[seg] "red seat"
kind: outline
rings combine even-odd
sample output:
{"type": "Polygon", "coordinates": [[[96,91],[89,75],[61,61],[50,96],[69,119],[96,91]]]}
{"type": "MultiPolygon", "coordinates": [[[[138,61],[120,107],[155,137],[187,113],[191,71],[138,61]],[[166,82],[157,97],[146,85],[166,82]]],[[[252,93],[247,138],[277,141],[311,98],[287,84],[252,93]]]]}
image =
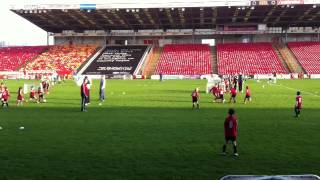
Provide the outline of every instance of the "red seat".
{"type": "Polygon", "coordinates": [[[1,66],[0,67],[0,71],[15,71],[26,64],[26,63],[30,61],[40,54],[41,52],[45,51],[47,47],[45,46],[27,46],[23,47],[10,47],[0,48],[0,62],[1,66]]]}
{"type": "Polygon", "coordinates": [[[160,73],[168,75],[196,75],[211,74],[211,59],[210,48],[208,45],[200,44],[173,44],[169,45],[165,45],[156,68],[155,75],[160,73]]]}
{"type": "Polygon", "coordinates": [[[230,44],[217,44],[218,74],[222,75],[243,73],[249,75],[259,74],[282,73],[288,73],[281,62],[274,50],[271,43],[250,43],[246,44],[242,43],[234,43],[230,44]]]}
{"type": "Polygon", "coordinates": [[[320,42],[290,42],[289,41],[288,46],[291,50],[295,56],[302,66],[305,71],[309,74],[320,74],[320,42]]]}
{"type": "Polygon", "coordinates": [[[51,70],[59,72],[63,74],[71,74],[95,52],[98,47],[94,45],[65,45],[63,46],[51,46],[48,51],[43,53],[39,56],[33,61],[27,64],[28,65],[24,68],[28,71],[35,70],[51,70]]]}

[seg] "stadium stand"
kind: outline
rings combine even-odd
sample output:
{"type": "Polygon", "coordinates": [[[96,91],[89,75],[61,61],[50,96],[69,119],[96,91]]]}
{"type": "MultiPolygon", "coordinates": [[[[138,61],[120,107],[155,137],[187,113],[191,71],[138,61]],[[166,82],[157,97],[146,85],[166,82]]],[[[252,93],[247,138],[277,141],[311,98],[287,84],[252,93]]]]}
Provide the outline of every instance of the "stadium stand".
{"type": "Polygon", "coordinates": [[[28,65],[24,68],[28,71],[37,70],[52,70],[57,71],[58,74],[71,74],[95,52],[98,46],[94,45],[65,45],[63,46],[51,46],[48,51],[43,53],[39,56],[33,61],[27,64],[28,65]]]}
{"type": "Polygon", "coordinates": [[[274,45],[276,51],[277,50],[279,52],[279,56],[282,57],[283,61],[284,61],[288,68],[291,73],[303,73],[303,70],[300,64],[297,60],[293,53],[292,52],[285,43],[279,43],[274,45]]]}
{"type": "Polygon", "coordinates": [[[309,74],[320,74],[320,42],[289,42],[288,45],[291,50],[296,57],[297,59],[300,63],[305,71],[309,74]]]}
{"type": "Polygon", "coordinates": [[[0,48],[0,62],[1,66],[0,67],[0,71],[14,71],[25,65],[27,62],[33,59],[37,56],[42,52],[46,50],[48,48],[45,46],[27,46],[23,47],[10,47],[0,48]]]}
{"type": "Polygon", "coordinates": [[[279,58],[276,54],[273,48],[271,43],[250,43],[246,44],[236,43],[230,44],[217,44],[218,62],[218,74],[233,74],[242,73],[250,75],[259,74],[282,73],[288,73],[279,58]]]}
{"type": "Polygon", "coordinates": [[[160,57],[159,62],[156,69],[155,74],[160,74],[160,73],[168,75],[196,75],[211,74],[211,61],[210,46],[203,44],[171,44],[164,46],[163,51],[160,57]]]}
{"type": "Polygon", "coordinates": [[[158,61],[159,60],[162,49],[159,47],[154,47],[149,55],[148,60],[147,58],[146,64],[143,70],[142,71],[142,75],[146,75],[144,76],[149,77],[154,74],[158,61]]]}

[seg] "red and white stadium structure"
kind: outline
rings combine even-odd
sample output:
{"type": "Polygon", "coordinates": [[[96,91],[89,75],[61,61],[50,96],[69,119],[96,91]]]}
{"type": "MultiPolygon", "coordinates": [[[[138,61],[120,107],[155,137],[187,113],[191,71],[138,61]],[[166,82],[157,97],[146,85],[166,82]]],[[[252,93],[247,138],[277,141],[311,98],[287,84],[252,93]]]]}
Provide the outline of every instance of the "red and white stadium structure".
{"type": "Polygon", "coordinates": [[[129,74],[139,78],[156,78],[160,74],[173,78],[197,78],[203,75],[213,74],[224,75],[232,75],[240,73],[262,77],[267,77],[275,73],[280,77],[290,77],[302,74],[312,78],[320,78],[320,0],[217,0],[204,0],[200,2],[195,0],[183,1],[176,0],[152,1],[146,2],[140,2],[120,1],[116,3],[98,4],[49,4],[12,6],[11,11],[48,32],[48,36],[54,36],[54,46],[22,47],[0,47],[0,77],[12,78],[17,77],[31,78],[36,74],[52,74],[69,75],[73,74],[84,75],[106,75],[110,77],[119,77],[129,74]]]}

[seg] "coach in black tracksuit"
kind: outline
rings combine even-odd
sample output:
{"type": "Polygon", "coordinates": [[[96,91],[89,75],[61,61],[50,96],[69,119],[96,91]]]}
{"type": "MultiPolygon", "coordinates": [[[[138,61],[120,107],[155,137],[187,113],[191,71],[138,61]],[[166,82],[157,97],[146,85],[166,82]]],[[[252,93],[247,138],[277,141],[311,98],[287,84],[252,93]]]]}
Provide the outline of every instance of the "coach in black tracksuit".
{"type": "Polygon", "coordinates": [[[238,88],[239,92],[242,92],[243,84],[243,75],[240,73],[238,77],[238,86],[239,84],[238,88]]]}

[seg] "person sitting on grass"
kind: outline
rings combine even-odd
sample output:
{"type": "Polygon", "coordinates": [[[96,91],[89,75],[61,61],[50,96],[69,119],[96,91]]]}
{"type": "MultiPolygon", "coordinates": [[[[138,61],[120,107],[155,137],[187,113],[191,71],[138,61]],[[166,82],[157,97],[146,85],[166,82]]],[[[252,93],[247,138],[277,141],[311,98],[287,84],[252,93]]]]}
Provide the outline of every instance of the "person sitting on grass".
{"type": "Polygon", "coordinates": [[[199,97],[200,99],[199,89],[197,88],[192,92],[191,97],[192,95],[192,105],[193,103],[192,109],[196,108],[195,107],[196,104],[198,110],[199,108],[199,97]]]}
{"type": "Polygon", "coordinates": [[[225,143],[223,146],[222,151],[222,155],[226,155],[227,154],[226,151],[227,145],[230,141],[232,143],[233,147],[234,156],[239,156],[238,152],[237,151],[237,143],[238,127],[237,116],[236,118],[234,109],[230,108],[228,111],[228,115],[226,119],[225,120],[224,125],[225,143]]]}

